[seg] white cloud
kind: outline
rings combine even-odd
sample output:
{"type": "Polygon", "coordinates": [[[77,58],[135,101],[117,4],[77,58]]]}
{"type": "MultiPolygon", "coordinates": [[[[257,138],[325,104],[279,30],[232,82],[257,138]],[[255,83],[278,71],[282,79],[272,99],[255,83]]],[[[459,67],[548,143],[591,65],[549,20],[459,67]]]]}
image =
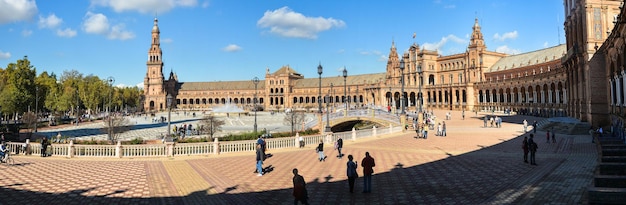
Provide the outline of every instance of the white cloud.
{"type": "Polygon", "coordinates": [[[116,39],[123,40],[130,39],[135,37],[134,33],[125,30],[124,24],[118,24],[111,26],[106,16],[100,13],[96,13],[86,12],[85,19],[83,23],[83,30],[88,33],[95,34],[103,35],[110,39],[116,39]]]}
{"type": "Polygon", "coordinates": [[[504,45],[502,46],[497,47],[495,51],[500,53],[504,53],[513,55],[521,53],[522,52],[518,49],[509,48],[508,46],[504,45]]]}
{"type": "Polygon", "coordinates": [[[443,36],[439,42],[431,43],[425,43],[421,46],[425,49],[428,50],[441,50],[441,49],[444,45],[450,41],[461,44],[466,43],[466,40],[464,40],[451,34],[449,35],[444,37],[443,36]]]}
{"type": "Polygon", "coordinates": [[[136,84],[137,87],[141,89],[145,88],[144,87],[144,83],[143,82],[139,82],[141,83],[136,84]]]}
{"type": "Polygon", "coordinates": [[[197,0],[91,0],[91,5],[96,6],[111,7],[115,12],[136,11],[142,13],[155,14],[164,13],[173,9],[177,7],[194,7],[198,4],[197,0]]]}
{"type": "Polygon", "coordinates": [[[77,34],[76,30],[70,29],[71,28],[67,28],[65,29],[57,29],[56,34],[61,37],[65,37],[70,38],[76,36],[77,34]]]}
{"type": "Polygon", "coordinates": [[[0,59],[9,59],[11,57],[11,53],[7,52],[2,52],[0,49],[0,59]]]}
{"type": "Polygon", "coordinates": [[[12,22],[29,20],[36,15],[38,11],[37,6],[35,0],[0,0],[0,24],[12,22]]]}
{"type": "Polygon", "coordinates": [[[379,62],[387,62],[388,60],[388,56],[382,55],[380,55],[377,60],[379,62]]]}
{"type": "Polygon", "coordinates": [[[549,46],[548,42],[544,42],[543,44],[543,48],[548,48],[549,46]]]}
{"type": "Polygon", "coordinates": [[[509,39],[516,39],[518,37],[518,33],[517,31],[513,31],[511,32],[507,32],[502,35],[501,35],[498,33],[494,34],[493,38],[496,40],[501,41],[503,41],[509,39]]]}
{"type": "Polygon", "coordinates": [[[28,30],[26,29],[21,32],[22,36],[26,37],[32,35],[33,31],[32,30],[28,30]]]}
{"type": "Polygon", "coordinates": [[[359,54],[364,55],[381,55],[382,53],[382,52],[375,50],[371,51],[360,51],[359,54]]]}
{"type": "Polygon", "coordinates": [[[257,22],[257,26],[264,28],[269,28],[269,32],[282,36],[287,37],[301,38],[316,39],[319,32],[321,32],[336,27],[340,28],[346,25],[344,21],[331,18],[315,17],[307,17],[300,13],[295,12],[287,7],[283,7],[273,11],[266,11],[262,17],[257,22]]]}
{"type": "Polygon", "coordinates": [[[169,38],[164,38],[159,41],[162,43],[172,43],[173,41],[173,39],[169,38]]]}
{"type": "Polygon", "coordinates": [[[239,46],[235,44],[230,44],[222,49],[224,50],[222,51],[231,52],[236,52],[241,50],[243,49],[239,46]]]}
{"type": "Polygon", "coordinates": [[[203,8],[208,8],[210,5],[209,1],[204,1],[201,6],[203,8]]]}
{"type": "Polygon", "coordinates": [[[124,25],[122,24],[118,24],[114,26],[113,26],[107,36],[107,38],[111,39],[115,39],[124,40],[131,39],[135,37],[134,33],[124,30],[124,25]]]}
{"type": "Polygon", "coordinates": [[[39,16],[39,20],[38,24],[39,28],[55,28],[60,25],[63,21],[63,20],[59,18],[54,14],[51,14],[47,17],[45,17],[39,16]]]}

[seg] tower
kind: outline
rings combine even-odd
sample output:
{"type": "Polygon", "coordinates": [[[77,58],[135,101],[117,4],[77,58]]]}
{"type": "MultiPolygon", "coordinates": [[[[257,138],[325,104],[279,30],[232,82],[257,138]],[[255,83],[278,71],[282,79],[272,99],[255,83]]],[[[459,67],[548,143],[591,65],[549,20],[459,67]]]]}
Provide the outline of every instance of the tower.
{"type": "Polygon", "coordinates": [[[468,58],[466,64],[469,69],[467,74],[471,74],[472,78],[470,78],[470,82],[480,82],[484,79],[483,66],[483,54],[486,50],[486,47],[479,23],[477,18],[475,18],[475,22],[472,28],[472,34],[470,39],[470,43],[468,46],[467,52],[468,58]]]}
{"type": "Polygon", "coordinates": [[[152,29],[151,45],[148,52],[147,71],[144,81],[144,110],[148,112],[165,109],[166,107],[166,91],[164,81],[163,70],[162,51],[160,47],[160,31],[158,25],[158,19],[154,18],[154,25],[152,29]]]}

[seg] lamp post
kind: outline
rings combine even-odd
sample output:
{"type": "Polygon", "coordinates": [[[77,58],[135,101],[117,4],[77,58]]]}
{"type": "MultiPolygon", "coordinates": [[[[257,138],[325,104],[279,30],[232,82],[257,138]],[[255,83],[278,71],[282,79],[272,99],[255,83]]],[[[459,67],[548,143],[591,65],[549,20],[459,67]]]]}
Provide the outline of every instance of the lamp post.
{"type": "Polygon", "coordinates": [[[112,86],[115,80],[114,78],[110,76],[110,77],[107,78],[107,82],[108,82],[111,89],[110,93],[109,94],[109,101],[107,110],[108,124],[109,129],[108,130],[108,139],[112,139],[112,129],[113,125],[111,115],[111,108],[112,98],[113,88],[112,86]]]}
{"type": "Polygon", "coordinates": [[[344,65],[344,68],[342,72],[343,73],[344,83],[344,95],[343,99],[345,106],[345,114],[343,115],[347,115],[348,108],[347,91],[347,71],[344,65]]]}
{"type": "Polygon", "coordinates": [[[35,119],[34,131],[35,133],[37,132],[38,116],[38,88],[36,85],[36,101],[35,112],[36,110],[35,119]]]}
{"type": "Polygon", "coordinates": [[[255,86],[254,103],[253,102],[254,106],[254,133],[258,132],[257,131],[257,104],[256,106],[257,98],[257,86],[259,82],[259,81],[258,77],[254,77],[252,80],[255,86]]]}
{"type": "Polygon", "coordinates": [[[76,114],[75,112],[76,118],[76,126],[78,126],[79,122],[79,113],[78,115],[79,111],[78,113],[79,107],[79,92],[77,87],[76,92],[76,111],[75,109],[76,114]]]}
{"type": "Polygon", "coordinates": [[[168,132],[167,138],[171,137],[171,116],[172,98],[173,98],[171,94],[169,92],[166,97],[167,104],[168,110],[168,121],[167,134],[168,132]]]}
{"type": "Polygon", "coordinates": [[[422,111],[422,83],[423,81],[422,76],[423,72],[421,66],[422,65],[418,65],[417,70],[419,77],[418,83],[419,87],[418,99],[419,103],[419,108],[418,110],[420,114],[422,111]]]}
{"type": "MultiPolygon", "coordinates": [[[[326,97],[325,95],[326,106],[327,122],[325,129],[325,132],[332,132],[331,129],[330,125],[329,121],[330,123],[329,114],[329,101],[332,96],[327,95],[326,97]]],[[[329,93],[330,95],[330,91],[329,89],[329,93]]],[[[332,87],[332,84],[331,85],[332,87]]]]}
{"type": "Polygon", "coordinates": [[[333,85],[334,87],[333,83],[330,83],[330,90],[329,92],[331,105],[330,110],[332,111],[335,107],[335,101],[334,92],[333,85]]]}
{"type": "Polygon", "coordinates": [[[401,92],[400,99],[401,113],[399,114],[405,114],[404,107],[404,72],[405,64],[404,59],[401,59],[400,62],[401,80],[401,92]]]}
{"type": "Polygon", "coordinates": [[[318,112],[321,113],[322,113],[322,109],[321,90],[321,75],[323,72],[323,67],[321,65],[321,61],[317,68],[317,70],[319,77],[319,87],[318,104],[319,107],[318,112]]]}

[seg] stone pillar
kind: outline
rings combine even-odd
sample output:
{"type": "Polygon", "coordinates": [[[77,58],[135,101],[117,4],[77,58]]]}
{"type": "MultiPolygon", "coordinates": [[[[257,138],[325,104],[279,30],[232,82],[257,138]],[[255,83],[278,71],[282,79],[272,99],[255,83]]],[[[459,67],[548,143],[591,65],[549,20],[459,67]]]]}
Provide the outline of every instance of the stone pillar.
{"type": "Polygon", "coordinates": [[[609,80],[610,90],[610,105],[614,105],[614,99],[615,93],[613,83],[614,83],[613,79],[611,79],[609,80]]]}
{"type": "Polygon", "coordinates": [[[552,99],[552,90],[548,90],[548,103],[552,103],[553,102],[552,99]]]}
{"type": "Polygon", "coordinates": [[[26,145],[26,147],[23,154],[25,155],[29,155],[31,154],[31,150],[30,139],[26,139],[25,143],[26,145]]]}
{"type": "Polygon", "coordinates": [[[332,136],[332,132],[328,133],[326,136],[325,143],[333,144],[332,136]]]}
{"type": "Polygon", "coordinates": [[[174,157],[174,150],[175,142],[167,142],[165,143],[166,145],[166,155],[169,157],[174,157]]]}
{"type": "Polygon", "coordinates": [[[297,148],[299,148],[299,134],[297,131],[295,137],[294,142],[294,146],[297,148]]]}
{"type": "Polygon", "coordinates": [[[67,155],[69,158],[73,158],[74,157],[75,149],[74,145],[73,140],[70,140],[68,147],[68,151],[67,155]]]}
{"type": "MultiPolygon", "coordinates": [[[[405,132],[405,128],[407,124],[405,123],[407,123],[406,114],[401,114],[400,117],[402,132],[405,132]]],[[[390,131],[391,134],[391,129],[390,131]]],[[[391,128],[391,126],[389,127],[391,128]]]]}
{"type": "Polygon", "coordinates": [[[356,141],[356,131],[354,127],[352,129],[351,135],[352,133],[352,140],[355,141],[356,141]]]}
{"type": "Polygon", "coordinates": [[[214,153],[215,155],[219,155],[220,154],[220,150],[219,141],[217,137],[215,139],[214,137],[213,147],[214,153]]]}
{"type": "Polygon", "coordinates": [[[615,76],[616,92],[616,94],[617,104],[615,105],[620,106],[622,103],[622,99],[621,95],[622,91],[620,84],[621,80],[619,77],[620,76],[615,76]]]}
{"type": "MultiPolygon", "coordinates": [[[[622,89],[625,93],[626,91],[626,74],[624,70],[622,70],[621,75],[622,89]]],[[[626,106],[626,94],[624,94],[622,99],[623,106],[626,106]]]]}
{"type": "Polygon", "coordinates": [[[560,90],[556,90],[555,93],[556,91],[556,103],[560,103],[560,90]]]}
{"type": "Polygon", "coordinates": [[[567,93],[567,89],[563,89],[563,104],[567,104],[568,102],[567,93]]]}
{"type": "Polygon", "coordinates": [[[122,148],[121,141],[118,141],[116,147],[115,156],[118,158],[122,158],[122,148]]]}
{"type": "Polygon", "coordinates": [[[377,130],[376,126],[373,126],[372,131],[373,138],[374,137],[378,136],[377,135],[377,130]]]}

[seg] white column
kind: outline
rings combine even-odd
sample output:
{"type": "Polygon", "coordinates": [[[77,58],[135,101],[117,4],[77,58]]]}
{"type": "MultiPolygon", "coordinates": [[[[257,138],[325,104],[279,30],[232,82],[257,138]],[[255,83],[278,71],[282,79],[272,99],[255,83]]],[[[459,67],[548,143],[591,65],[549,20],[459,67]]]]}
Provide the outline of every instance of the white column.
{"type": "Polygon", "coordinates": [[[518,103],[522,103],[522,93],[520,90],[518,93],[518,97],[517,101],[518,103]]]}
{"type": "Polygon", "coordinates": [[[507,98],[508,100],[508,94],[506,93],[504,93],[504,99],[503,103],[508,103],[507,98]]]}
{"type": "Polygon", "coordinates": [[[616,90],[616,105],[619,106],[622,104],[621,97],[620,93],[622,92],[621,87],[619,84],[621,80],[620,78],[619,80],[619,76],[616,75],[614,78],[616,90]]]}
{"type": "Polygon", "coordinates": [[[560,103],[560,91],[558,90],[554,91],[556,92],[556,102],[557,104],[560,103]]]}
{"type": "Polygon", "coordinates": [[[615,101],[614,103],[614,95],[615,93],[614,88],[613,79],[610,79],[610,105],[614,105],[615,101]]]}
{"type": "Polygon", "coordinates": [[[550,103],[554,102],[552,100],[552,90],[548,90],[548,102],[550,103]]]}
{"type": "Polygon", "coordinates": [[[563,104],[567,104],[568,102],[567,93],[567,89],[563,89],[563,104]]]}
{"type": "Polygon", "coordinates": [[[537,95],[537,91],[533,91],[534,101],[534,103],[539,103],[539,97],[537,95]]]}
{"type": "Polygon", "coordinates": [[[529,93],[527,90],[525,93],[525,103],[528,103],[529,93]]]}
{"type": "Polygon", "coordinates": [[[625,96],[623,92],[626,91],[626,71],[622,70],[622,74],[621,76],[622,80],[622,106],[626,106],[626,94],[625,96]]]}

